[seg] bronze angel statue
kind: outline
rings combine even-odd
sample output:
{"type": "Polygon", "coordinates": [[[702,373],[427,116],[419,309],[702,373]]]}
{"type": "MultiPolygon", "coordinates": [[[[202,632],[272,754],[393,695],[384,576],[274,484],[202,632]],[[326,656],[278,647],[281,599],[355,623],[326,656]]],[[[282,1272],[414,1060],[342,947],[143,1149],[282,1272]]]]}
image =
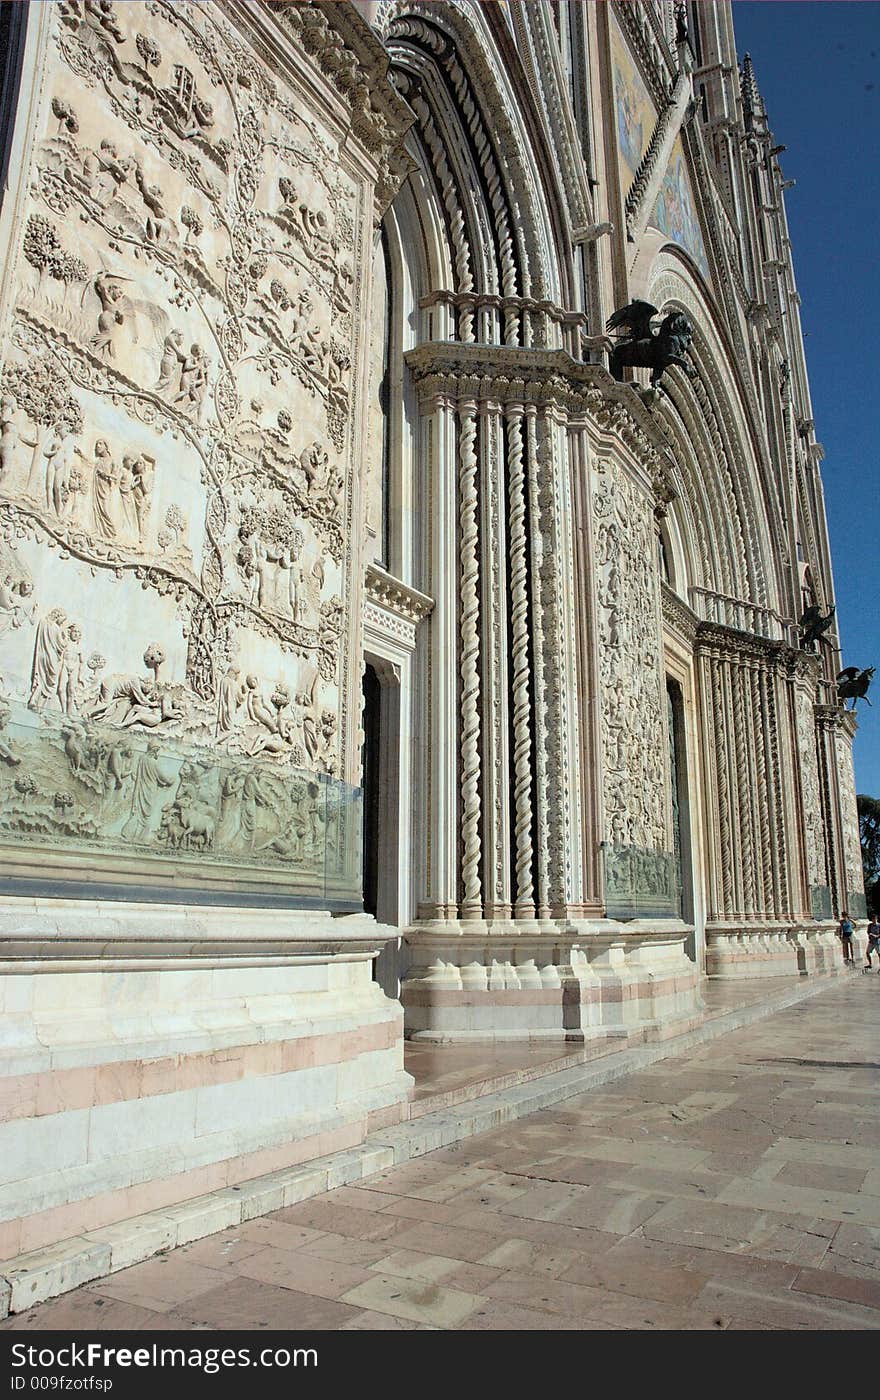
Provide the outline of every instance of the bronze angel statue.
{"type": "Polygon", "coordinates": [[[627,306],[614,312],[605,325],[608,332],[623,332],[610,352],[610,371],[616,380],[623,381],[623,368],[627,366],[651,368],[650,384],[655,387],[665,370],[673,365],[679,366],[692,378],[696,373],[682,357],[688,352],[692,339],[692,327],[686,316],[678,311],[671,311],[664,317],[656,331],[652,329],[652,318],[659,315],[657,308],[646,302],[635,299],[627,306]]]}

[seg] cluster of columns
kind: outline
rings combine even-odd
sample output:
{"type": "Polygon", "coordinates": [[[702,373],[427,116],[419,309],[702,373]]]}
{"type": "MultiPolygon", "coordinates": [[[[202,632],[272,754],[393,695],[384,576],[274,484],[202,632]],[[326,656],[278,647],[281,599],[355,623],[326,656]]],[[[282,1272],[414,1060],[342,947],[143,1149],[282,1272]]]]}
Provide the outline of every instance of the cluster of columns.
{"type": "Polygon", "coordinates": [[[509,382],[502,387],[490,377],[432,373],[419,380],[426,483],[433,509],[425,514],[434,606],[429,653],[424,659],[429,731],[422,751],[430,830],[426,835],[420,920],[500,923],[564,917],[579,899],[582,884],[577,697],[577,655],[566,417],[558,405],[541,397],[541,383],[509,382]]]}
{"type": "Polygon", "coordinates": [[[845,721],[839,708],[816,706],[818,670],[816,660],[777,641],[749,635],[715,624],[700,623],[694,641],[702,711],[707,813],[707,970],[716,975],[740,975],[756,948],[774,954],[779,966],[765,966],[767,972],[787,970],[799,939],[823,932],[814,904],[826,877],[831,893],[826,919],[841,909],[842,854],[834,831],[840,825],[839,728],[845,721]]]}

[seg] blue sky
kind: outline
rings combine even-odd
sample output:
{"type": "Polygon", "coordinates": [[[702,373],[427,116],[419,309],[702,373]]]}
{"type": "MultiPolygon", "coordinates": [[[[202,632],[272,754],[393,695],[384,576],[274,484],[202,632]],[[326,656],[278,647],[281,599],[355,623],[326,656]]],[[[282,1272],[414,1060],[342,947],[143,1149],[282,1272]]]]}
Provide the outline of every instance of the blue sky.
{"type": "Polygon", "coordinates": [[[817,434],[826,451],[822,472],[830,533],[844,665],[878,665],[871,709],[860,703],[855,755],[857,791],[880,796],[880,423],[880,164],[880,4],[872,0],[734,0],[733,13],[739,57],[749,51],[776,141],[788,147],[780,161],[786,177],[798,183],[786,196],[817,434]]]}

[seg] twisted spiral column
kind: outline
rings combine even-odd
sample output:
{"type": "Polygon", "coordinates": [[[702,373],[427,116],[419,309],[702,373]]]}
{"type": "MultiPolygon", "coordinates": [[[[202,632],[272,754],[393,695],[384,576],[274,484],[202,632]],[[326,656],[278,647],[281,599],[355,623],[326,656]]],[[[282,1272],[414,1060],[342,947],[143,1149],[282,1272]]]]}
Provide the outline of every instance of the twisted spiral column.
{"type": "MultiPolygon", "coordinates": [[[[767,708],[770,739],[770,767],[772,788],[775,794],[783,793],[779,740],[779,704],[776,677],[769,677],[767,685],[767,708]]],[[[786,818],[784,807],[780,806],[775,827],[775,848],[779,875],[780,915],[787,918],[791,913],[791,897],[785,832],[786,818]]]]}
{"type": "Polygon", "coordinates": [[[509,404],[506,411],[508,424],[508,478],[512,646],[512,665],[514,761],[514,780],[516,888],[515,917],[520,918],[535,917],[532,871],[531,743],[528,644],[528,608],[523,447],[523,409],[521,404],[509,404]]]}
{"type": "Polygon", "coordinates": [[[743,696],[742,671],[737,666],[731,674],[733,701],[734,743],[738,791],[737,805],[739,822],[740,852],[740,869],[742,878],[744,899],[744,914],[753,916],[755,911],[754,850],[751,826],[751,798],[749,777],[748,744],[743,696]]]}
{"type": "Polygon", "coordinates": [[[462,844],[462,898],[460,912],[462,919],[478,919],[482,916],[480,816],[480,686],[479,663],[479,582],[477,500],[476,403],[469,399],[460,404],[459,477],[460,572],[461,780],[462,844]]]}
{"type": "Polygon", "coordinates": [[[759,670],[753,667],[750,674],[753,719],[752,730],[755,742],[756,780],[756,799],[760,836],[761,859],[758,867],[762,878],[762,910],[765,915],[771,915],[775,903],[772,858],[771,828],[763,711],[759,670]]]}
{"type": "Polygon", "coordinates": [[[717,779],[718,783],[720,856],[723,905],[722,916],[731,917],[734,899],[733,884],[733,863],[732,830],[728,772],[728,757],[724,718],[724,697],[720,661],[714,657],[711,662],[711,668],[717,779]]]}
{"type": "Polygon", "coordinates": [[[546,749],[547,721],[547,697],[545,671],[544,587],[542,577],[544,549],[539,496],[538,463],[537,410],[529,405],[526,411],[527,472],[530,550],[530,574],[532,590],[532,653],[534,660],[535,756],[537,800],[537,917],[549,917],[549,797],[546,749]]]}
{"type": "MultiPolygon", "coordinates": [[[[469,246],[466,235],[464,214],[458,187],[446,157],[444,144],[438,132],[430,109],[422,96],[416,92],[409,94],[409,99],[419,119],[424,140],[431,157],[440,187],[440,193],[449,221],[450,238],[455,262],[456,290],[460,292],[473,292],[474,285],[469,246]]],[[[467,306],[461,308],[459,318],[459,337],[464,342],[473,341],[473,307],[467,306]]]]}
{"type": "Polygon", "coordinates": [[[777,833],[780,822],[779,793],[773,763],[773,737],[771,731],[772,719],[769,695],[769,680],[765,671],[759,671],[757,675],[757,702],[761,725],[761,740],[762,760],[766,776],[765,783],[767,827],[766,858],[769,874],[768,894],[772,899],[772,913],[776,919],[780,918],[783,908],[780,874],[780,857],[777,842],[777,833]]]}

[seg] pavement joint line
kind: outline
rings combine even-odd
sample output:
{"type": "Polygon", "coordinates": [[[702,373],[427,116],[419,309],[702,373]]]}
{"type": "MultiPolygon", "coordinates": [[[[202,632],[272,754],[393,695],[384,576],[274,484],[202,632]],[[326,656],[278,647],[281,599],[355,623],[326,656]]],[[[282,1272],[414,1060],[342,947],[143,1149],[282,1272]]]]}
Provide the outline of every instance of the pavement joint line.
{"type": "Polygon", "coordinates": [[[287,1168],[89,1232],[22,1255],[0,1265],[0,1319],[188,1243],[323,1194],[338,1187],[355,1184],[412,1159],[488,1131],[627,1076],[765,1018],[840,984],[839,974],[825,975],[741,1006],[707,1015],[701,1024],[657,1042],[630,1047],[452,1105],[416,1117],[370,1134],[360,1146],[287,1168]]]}

